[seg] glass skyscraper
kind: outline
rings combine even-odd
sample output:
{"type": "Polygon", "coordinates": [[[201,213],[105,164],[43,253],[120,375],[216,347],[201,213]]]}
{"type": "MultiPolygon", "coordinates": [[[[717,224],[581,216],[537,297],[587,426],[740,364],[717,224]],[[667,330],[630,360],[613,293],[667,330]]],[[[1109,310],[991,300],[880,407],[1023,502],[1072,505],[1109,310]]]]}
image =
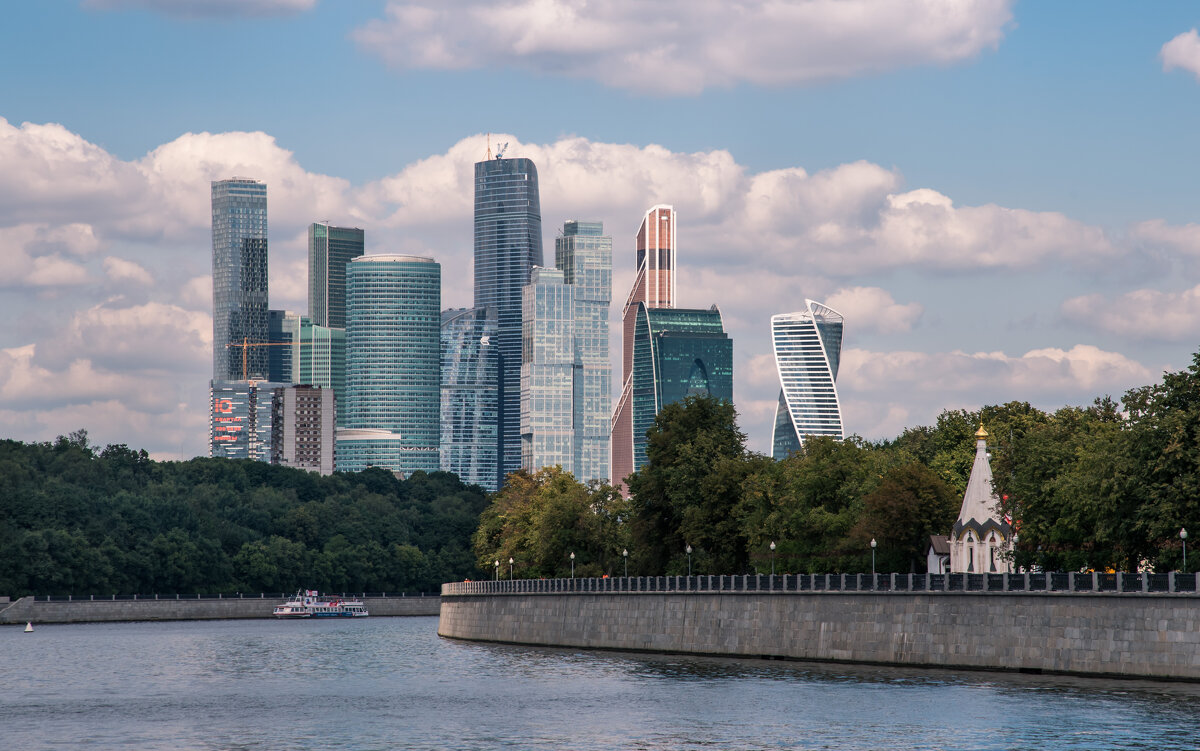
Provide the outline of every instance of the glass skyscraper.
{"type": "Polygon", "coordinates": [[[436,471],[439,466],[440,373],[440,265],[428,258],[403,255],[363,255],[347,266],[346,393],[343,418],[347,431],[338,434],[337,464],[339,471],[359,471],[369,466],[379,466],[408,475],[415,470],[436,471]],[[350,439],[364,430],[381,431],[356,444],[350,439]]]}
{"type": "Polygon", "coordinates": [[[254,179],[233,178],[211,182],[212,230],[213,331],[213,381],[230,381],[268,378],[268,347],[248,347],[243,374],[243,348],[225,346],[231,344],[268,342],[268,276],[267,185],[254,179]]]}
{"type": "Polygon", "coordinates": [[[773,347],[781,386],[772,444],[772,457],[782,459],[801,448],[805,436],[831,436],[840,440],[844,437],[843,426],[836,386],[844,324],[843,316],[826,305],[806,299],[804,311],[774,315],[771,320],[773,347]]]}
{"type": "Polygon", "coordinates": [[[295,353],[301,316],[291,311],[279,310],[268,310],[268,341],[272,346],[268,347],[268,380],[276,382],[297,383],[296,372],[295,353]]]}
{"type": "Polygon", "coordinates": [[[502,480],[497,459],[498,443],[498,353],[495,345],[496,325],[494,313],[486,308],[443,310],[441,317],[441,381],[440,468],[459,476],[464,482],[477,484],[489,491],[498,490],[502,480]]]}
{"type": "Polygon", "coordinates": [[[532,269],[531,282],[524,288],[523,330],[521,376],[521,419],[522,467],[531,472],[547,466],[560,466],[567,472],[575,472],[575,446],[573,422],[573,405],[575,349],[574,286],[565,284],[562,270],[539,268],[532,269]]]}
{"type": "Polygon", "coordinates": [[[721,315],[716,305],[709,309],[654,308],[639,302],[636,312],[633,345],[633,371],[631,381],[631,407],[633,442],[630,461],[635,472],[646,462],[646,432],[652,427],[659,410],[690,395],[708,395],[733,402],[733,342],[724,331],[721,315]]]}
{"type": "Polygon", "coordinates": [[[294,377],[296,383],[331,389],[335,395],[336,415],[336,425],[344,424],[344,405],[346,397],[346,330],[316,325],[307,317],[300,318],[293,358],[297,364],[294,377]]]}
{"type": "Polygon", "coordinates": [[[646,212],[635,239],[636,277],[622,312],[622,386],[611,422],[611,476],[613,484],[624,489],[624,478],[635,470],[634,453],[635,432],[633,406],[634,341],[639,305],[651,309],[669,309],[675,306],[676,280],[676,213],[670,205],[656,205],[646,212]]]}
{"type": "Polygon", "coordinates": [[[610,425],[612,412],[611,387],[612,370],[609,347],[609,317],[612,293],[612,237],[605,235],[602,222],[567,221],[556,241],[556,265],[563,273],[565,283],[573,288],[574,354],[572,417],[574,436],[574,473],[580,481],[609,480],[610,425]]]}
{"type": "Polygon", "coordinates": [[[364,229],[339,227],[324,223],[312,223],[308,231],[308,257],[309,279],[308,303],[309,315],[314,325],[342,329],[346,327],[346,267],[348,263],[364,254],[364,229]]]}
{"type": "Polygon", "coordinates": [[[541,222],[537,170],[532,161],[524,158],[497,158],[474,164],[474,308],[493,308],[497,322],[496,342],[499,355],[499,453],[501,473],[505,475],[521,467],[520,408],[520,386],[522,331],[522,289],[529,281],[532,268],[543,263],[541,222]]]}
{"type": "Polygon", "coordinates": [[[210,388],[210,457],[235,459],[251,459],[267,462],[271,460],[272,400],[274,390],[292,384],[257,381],[213,381],[210,388]]]}

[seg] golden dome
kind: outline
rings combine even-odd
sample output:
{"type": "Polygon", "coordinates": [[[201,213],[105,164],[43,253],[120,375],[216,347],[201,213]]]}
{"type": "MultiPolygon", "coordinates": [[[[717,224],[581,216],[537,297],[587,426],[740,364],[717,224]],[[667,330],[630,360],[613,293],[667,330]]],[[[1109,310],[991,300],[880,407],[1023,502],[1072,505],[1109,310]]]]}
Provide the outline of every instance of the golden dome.
{"type": "Polygon", "coordinates": [[[981,421],[980,426],[978,430],[975,434],[976,440],[986,440],[988,434],[984,428],[981,421]]]}

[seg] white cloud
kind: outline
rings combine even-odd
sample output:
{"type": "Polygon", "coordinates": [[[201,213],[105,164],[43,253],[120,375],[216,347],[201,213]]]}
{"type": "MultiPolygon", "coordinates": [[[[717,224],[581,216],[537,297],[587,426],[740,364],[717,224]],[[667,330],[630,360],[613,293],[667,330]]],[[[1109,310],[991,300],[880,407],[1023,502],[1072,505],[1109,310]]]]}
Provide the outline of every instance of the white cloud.
{"type": "Polygon", "coordinates": [[[86,255],[98,246],[87,225],[70,224],[60,227],[52,227],[42,224],[19,224],[11,227],[0,226],[0,247],[4,248],[5,269],[0,279],[0,288],[48,288],[82,285],[90,280],[87,269],[76,260],[65,258],[64,254],[76,256],[86,255]]]}
{"type": "Polygon", "coordinates": [[[1184,225],[1169,225],[1160,218],[1137,223],[1131,228],[1130,237],[1134,243],[1152,254],[1166,253],[1186,257],[1200,257],[1200,224],[1192,223],[1184,225]]]}
{"type": "Polygon", "coordinates": [[[1179,34],[1163,45],[1160,51],[1164,71],[1170,71],[1176,68],[1180,68],[1191,73],[1200,81],[1200,35],[1194,27],[1188,32],[1179,34]]]}
{"type": "Polygon", "coordinates": [[[205,18],[254,17],[288,15],[309,10],[315,7],[317,0],[84,0],[84,7],[97,10],[124,10],[135,9],[155,11],[168,16],[187,18],[205,18]]]}
{"type": "Polygon", "coordinates": [[[193,377],[197,374],[204,375],[211,370],[212,342],[212,319],[210,313],[187,310],[169,303],[152,302],[144,304],[122,307],[104,304],[76,312],[65,329],[44,346],[46,358],[51,364],[81,359],[116,372],[125,371],[170,374],[176,377],[193,377]]]}
{"type": "Polygon", "coordinates": [[[383,19],[372,20],[352,34],[360,45],[395,68],[471,69],[507,65],[543,74],[595,80],[612,87],[664,94],[695,94],[707,88],[742,84],[785,86],[840,79],[925,64],[951,64],[971,59],[999,45],[1012,18],[1011,0],[806,0],[784,3],[767,0],[660,0],[651,4],[637,0],[509,0],[501,3],[479,0],[446,3],[439,0],[389,0],[383,19]]]}
{"type": "Polygon", "coordinates": [[[1069,349],[1049,348],[1031,350],[1020,356],[1011,356],[1001,352],[925,352],[909,351],[875,352],[855,348],[843,349],[838,382],[839,391],[862,394],[900,389],[906,393],[933,395],[942,400],[969,395],[978,400],[995,403],[1016,399],[1052,401],[1082,394],[1098,395],[1153,381],[1154,375],[1141,364],[1119,353],[1080,344],[1069,349]]]}
{"type": "Polygon", "coordinates": [[[180,289],[177,300],[180,305],[190,310],[198,310],[211,312],[213,299],[212,294],[212,279],[211,274],[192,278],[185,282],[180,289]]]}
{"type": "Polygon", "coordinates": [[[1060,309],[1067,319],[1099,331],[1136,340],[1195,341],[1200,332],[1200,285],[1180,292],[1166,292],[1150,289],[1140,289],[1125,294],[1112,301],[1099,294],[1075,297],[1064,301],[1060,309]]]}
{"type": "Polygon", "coordinates": [[[154,280],[147,270],[135,262],[112,256],[104,258],[103,267],[108,278],[114,282],[128,282],[138,285],[148,286],[153,284],[154,280]]]}
{"type": "Polygon", "coordinates": [[[897,304],[890,293],[877,287],[853,287],[841,289],[821,301],[840,313],[845,317],[848,328],[885,334],[905,332],[910,330],[920,318],[924,309],[919,303],[897,304]]]}

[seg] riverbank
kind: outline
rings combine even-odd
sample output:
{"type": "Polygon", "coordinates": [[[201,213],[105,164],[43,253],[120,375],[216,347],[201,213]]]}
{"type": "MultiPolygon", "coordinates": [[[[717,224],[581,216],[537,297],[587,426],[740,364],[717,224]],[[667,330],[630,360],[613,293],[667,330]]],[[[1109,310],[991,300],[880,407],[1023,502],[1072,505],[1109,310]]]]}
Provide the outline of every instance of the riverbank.
{"type": "MultiPolygon", "coordinates": [[[[23,597],[0,609],[0,624],[49,623],[68,623],[271,618],[274,607],[285,600],[280,597],[224,597],[177,599],[173,595],[151,596],[132,599],[106,599],[36,600],[32,597],[23,597]]],[[[387,596],[362,598],[371,616],[421,616],[438,615],[440,603],[439,596],[387,596]]]]}
{"type": "Polygon", "coordinates": [[[856,584],[855,591],[799,588],[795,576],[767,587],[766,577],[724,577],[719,592],[708,582],[671,577],[636,580],[555,580],[544,582],[483,583],[474,589],[493,588],[495,593],[470,592],[468,584],[444,584],[438,633],[446,638],[542,646],[921,667],[1200,681],[1200,598],[1193,592],[1147,592],[1148,582],[1140,590],[1108,591],[1010,591],[1030,581],[1014,576],[990,591],[934,590],[872,591],[856,584]]]}

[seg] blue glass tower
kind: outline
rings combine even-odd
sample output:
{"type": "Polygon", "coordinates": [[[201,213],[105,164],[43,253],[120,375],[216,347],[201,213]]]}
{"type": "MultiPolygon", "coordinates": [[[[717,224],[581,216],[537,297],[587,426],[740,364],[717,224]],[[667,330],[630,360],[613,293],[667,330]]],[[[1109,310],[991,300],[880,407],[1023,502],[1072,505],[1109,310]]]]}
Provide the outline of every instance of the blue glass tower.
{"type": "Polygon", "coordinates": [[[522,466],[531,473],[543,467],[561,466],[567,472],[575,473],[575,437],[573,423],[573,405],[575,350],[574,286],[564,284],[563,271],[556,269],[534,268],[530,282],[524,289],[524,328],[521,371],[521,420],[522,466]]]}
{"type": "Polygon", "coordinates": [[[529,281],[532,267],[542,265],[542,237],[537,170],[532,161],[524,158],[508,159],[499,157],[474,164],[474,308],[492,308],[497,322],[496,344],[499,355],[499,459],[502,476],[521,467],[520,411],[520,387],[522,324],[522,289],[529,281]]]}
{"type": "Polygon", "coordinates": [[[337,463],[338,471],[360,471],[368,466],[380,466],[406,475],[416,470],[437,471],[439,464],[440,372],[440,265],[428,258],[403,255],[362,255],[347,265],[346,407],[342,414],[347,431],[338,434],[337,463]],[[350,444],[349,437],[366,435],[363,431],[373,431],[371,441],[350,444]]]}
{"type": "Polygon", "coordinates": [[[801,448],[805,436],[830,436],[840,440],[845,436],[836,385],[844,324],[843,316],[829,307],[811,300],[805,300],[806,308],[799,312],[774,315],[771,320],[773,346],[781,386],[772,444],[772,457],[782,459],[801,448]]]}
{"type": "Polygon", "coordinates": [[[634,329],[632,386],[633,472],[646,463],[646,433],[652,427],[659,410],[690,395],[710,396],[733,402],[733,341],[724,331],[720,311],[714,306],[709,309],[653,308],[638,302],[634,329]]]}
{"type": "Polygon", "coordinates": [[[489,491],[498,490],[502,480],[497,459],[498,441],[498,355],[495,344],[496,320],[489,309],[472,308],[443,311],[441,321],[441,412],[440,469],[457,474],[464,482],[477,484],[489,491]]]}
{"type": "Polygon", "coordinates": [[[248,347],[246,353],[244,374],[242,349],[226,346],[231,344],[268,342],[268,280],[267,185],[254,179],[233,178],[211,182],[212,222],[213,339],[213,381],[228,381],[268,378],[268,347],[248,347]]]}

